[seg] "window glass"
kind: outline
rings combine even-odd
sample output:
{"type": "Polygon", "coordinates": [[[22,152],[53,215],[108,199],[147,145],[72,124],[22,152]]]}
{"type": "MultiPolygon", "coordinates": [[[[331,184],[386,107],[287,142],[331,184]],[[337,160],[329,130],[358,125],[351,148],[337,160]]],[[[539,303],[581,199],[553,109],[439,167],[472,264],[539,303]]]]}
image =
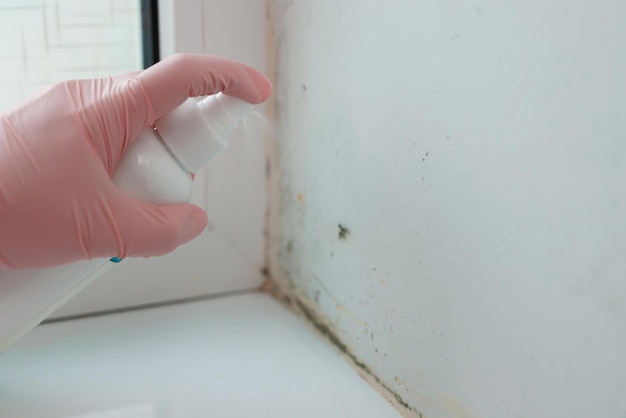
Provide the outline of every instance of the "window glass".
{"type": "Polygon", "coordinates": [[[0,111],[4,111],[26,95],[43,86],[66,79],[102,77],[142,68],[141,8],[139,1],[119,0],[0,0],[0,111]]]}

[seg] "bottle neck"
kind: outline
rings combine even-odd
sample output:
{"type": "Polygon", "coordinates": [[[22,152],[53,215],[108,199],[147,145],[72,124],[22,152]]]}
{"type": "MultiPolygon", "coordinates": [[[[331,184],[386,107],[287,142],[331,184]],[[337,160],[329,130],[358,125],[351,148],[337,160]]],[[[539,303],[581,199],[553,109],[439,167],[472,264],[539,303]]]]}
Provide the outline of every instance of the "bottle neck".
{"type": "Polygon", "coordinates": [[[227,137],[253,110],[253,106],[242,100],[219,93],[208,97],[198,102],[191,97],[172,112],[157,121],[155,125],[162,140],[181,164],[190,172],[196,172],[228,146],[227,137]]]}

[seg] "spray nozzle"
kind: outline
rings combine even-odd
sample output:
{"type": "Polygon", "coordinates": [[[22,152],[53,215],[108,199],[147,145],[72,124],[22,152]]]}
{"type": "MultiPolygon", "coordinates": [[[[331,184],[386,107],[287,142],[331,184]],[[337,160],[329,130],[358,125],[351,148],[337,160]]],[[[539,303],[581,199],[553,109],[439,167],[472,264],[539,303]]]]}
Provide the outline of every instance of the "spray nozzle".
{"type": "Polygon", "coordinates": [[[220,93],[215,95],[209,96],[198,103],[199,112],[207,121],[214,130],[224,139],[253,111],[252,105],[242,100],[220,93]]]}

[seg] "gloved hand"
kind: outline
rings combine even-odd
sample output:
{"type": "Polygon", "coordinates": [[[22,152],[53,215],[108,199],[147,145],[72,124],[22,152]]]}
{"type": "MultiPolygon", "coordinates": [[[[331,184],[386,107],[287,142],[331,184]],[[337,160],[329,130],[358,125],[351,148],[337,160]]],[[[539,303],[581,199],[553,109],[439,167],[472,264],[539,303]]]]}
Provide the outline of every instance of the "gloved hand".
{"type": "Polygon", "coordinates": [[[185,54],[171,57],[143,71],[109,78],[67,81],[56,84],[1,116],[0,131],[0,269],[45,267],[89,258],[151,256],[167,253],[200,234],[207,224],[206,214],[197,206],[186,204],[160,207],[136,201],[119,191],[110,179],[122,154],[143,129],[190,97],[214,94],[220,91],[254,104],[262,102],[272,93],[269,79],[248,66],[218,57],[185,54]]]}

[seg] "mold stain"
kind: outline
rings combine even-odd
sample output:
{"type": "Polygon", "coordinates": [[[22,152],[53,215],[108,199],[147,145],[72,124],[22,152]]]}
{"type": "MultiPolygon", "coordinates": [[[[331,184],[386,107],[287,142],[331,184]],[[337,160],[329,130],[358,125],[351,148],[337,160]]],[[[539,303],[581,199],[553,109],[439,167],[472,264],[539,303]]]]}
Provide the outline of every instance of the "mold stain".
{"type": "Polygon", "coordinates": [[[301,300],[295,299],[294,302],[297,309],[309,322],[313,327],[333,345],[353,363],[353,365],[366,375],[375,381],[377,385],[390,394],[399,405],[419,418],[424,418],[423,414],[415,409],[404,400],[401,395],[393,390],[371,371],[370,367],[355,356],[351,351],[321,318],[311,309],[304,304],[301,300]]]}
{"type": "Polygon", "coordinates": [[[347,239],[351,232],[347,227],[341,224],[338,224],[338,237],[339,239],[344,241],[347,239]]]}

